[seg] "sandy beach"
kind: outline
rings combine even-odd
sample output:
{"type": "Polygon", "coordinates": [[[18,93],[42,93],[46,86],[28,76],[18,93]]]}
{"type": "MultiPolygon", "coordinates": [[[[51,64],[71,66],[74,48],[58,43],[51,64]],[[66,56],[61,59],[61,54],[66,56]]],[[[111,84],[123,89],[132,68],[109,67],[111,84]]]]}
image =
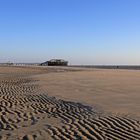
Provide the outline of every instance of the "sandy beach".
{"type": "Polygon", "coordinates": [[[106,140],[140,140],[140,119],[139,121],[140,113],[140,85],[139,87],[140,79],[140,71],[130,70],[114,70],[81,68],[59,67],[43,67],[33,66],[29,67],[19,66],[12,67],[0,66],[0,139],[3,140],[106,140]]]}

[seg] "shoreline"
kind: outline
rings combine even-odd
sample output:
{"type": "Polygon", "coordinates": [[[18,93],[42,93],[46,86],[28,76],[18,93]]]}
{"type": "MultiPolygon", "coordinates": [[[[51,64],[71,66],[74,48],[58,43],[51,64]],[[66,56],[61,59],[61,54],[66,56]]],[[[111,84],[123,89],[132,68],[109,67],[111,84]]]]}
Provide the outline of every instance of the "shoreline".
{"type": "Polygon", "coordinates": [[[140,65],[116,65],[118,64],[114,65],[76,65],[60,66],[40,66],[39,63],[19,63],[11,65],[7,65],[7,64],[0,63],[0,67],[20,67],[25,68],[23,67],[28,67],[32,68],[30,67],[46,68],[52,68],[67,69],[71,69],[69,68],[74,69],[111,69],[126,70],[140,70],[140,65]]]}

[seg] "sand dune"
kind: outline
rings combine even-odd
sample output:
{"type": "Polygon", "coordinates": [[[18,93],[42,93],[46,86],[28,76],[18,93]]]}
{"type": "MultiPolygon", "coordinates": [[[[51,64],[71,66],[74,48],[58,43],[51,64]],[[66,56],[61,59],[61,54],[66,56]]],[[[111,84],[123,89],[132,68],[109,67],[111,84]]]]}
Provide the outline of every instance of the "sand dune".
{"type": "Polygon", "coordinates": [[[59,140],[106,140],[117,140],[121,139],[126,140],[140,140],[140,122],[136,119],[125,116],[119,115],[119,116],[111,114],[101,112],[95,108],[76,102],[68,101],[58,98],[49,95],[46,90],[42,89],[42,88],[38,83],[40,82],[32,75],[42,74],[47,72],[47,70],[41,70],[41,68],[34,69],[10,67],[11,68],[0,68],[0,73],[4,73],[0,77],[0,140],[46,140],[50,139],[59,140]],[[8,70],[12,68],[12,71],[8,70]]]}

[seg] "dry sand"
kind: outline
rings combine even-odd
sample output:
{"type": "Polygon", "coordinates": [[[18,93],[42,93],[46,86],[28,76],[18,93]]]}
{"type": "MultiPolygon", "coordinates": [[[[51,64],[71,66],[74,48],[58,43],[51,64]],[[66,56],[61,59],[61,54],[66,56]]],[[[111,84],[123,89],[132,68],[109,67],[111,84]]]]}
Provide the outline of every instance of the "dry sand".
{"type": "Polygon", "coordinates": [[[106,111],[121,114],[127,114],[127,113],[135,116],[140,117],[140,71],[138,70],[113,70],[93,69],[83,69],[85,70],[74,72],[60,73],[56,73],[44,74],[36,76],[37,79],[40,80],[41,86],[47,90],[49,94],[49,95],[66,99],[67,100],[71,100],[81,102],[93,106],[97,105],[96,106],[106,111]]]}
{"type": "Polygon", "coordinates": [[[140,123],[138,118],[140,115],[140,105],[139,101],[140,97],[140,85],[139,87],[140,79],[140,71],[120,70],[100,70],[96,69],[92,70],[88,69],[73,68],[69,68],[33,67],[0,67],[0,140],[47,140],[51,139],[62,140],[106,140],[140,140],[140,123]]]}

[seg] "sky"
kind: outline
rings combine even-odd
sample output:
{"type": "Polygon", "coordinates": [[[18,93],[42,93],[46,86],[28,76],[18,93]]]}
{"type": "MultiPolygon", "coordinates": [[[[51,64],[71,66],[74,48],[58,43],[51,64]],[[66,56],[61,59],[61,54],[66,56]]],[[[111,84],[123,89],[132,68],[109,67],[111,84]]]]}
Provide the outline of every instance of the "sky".
{"type": "Polygon", "coordinates": [[[61,58],[69,61],[69,64],[90,65],[103,65],[118,64],[135,65],[140,64],[140,0],[0,0],[0,62],[6,62],[10,61],[15,63],[22,62],[40,63],[48,60],[54,58],[61,58]]]}

